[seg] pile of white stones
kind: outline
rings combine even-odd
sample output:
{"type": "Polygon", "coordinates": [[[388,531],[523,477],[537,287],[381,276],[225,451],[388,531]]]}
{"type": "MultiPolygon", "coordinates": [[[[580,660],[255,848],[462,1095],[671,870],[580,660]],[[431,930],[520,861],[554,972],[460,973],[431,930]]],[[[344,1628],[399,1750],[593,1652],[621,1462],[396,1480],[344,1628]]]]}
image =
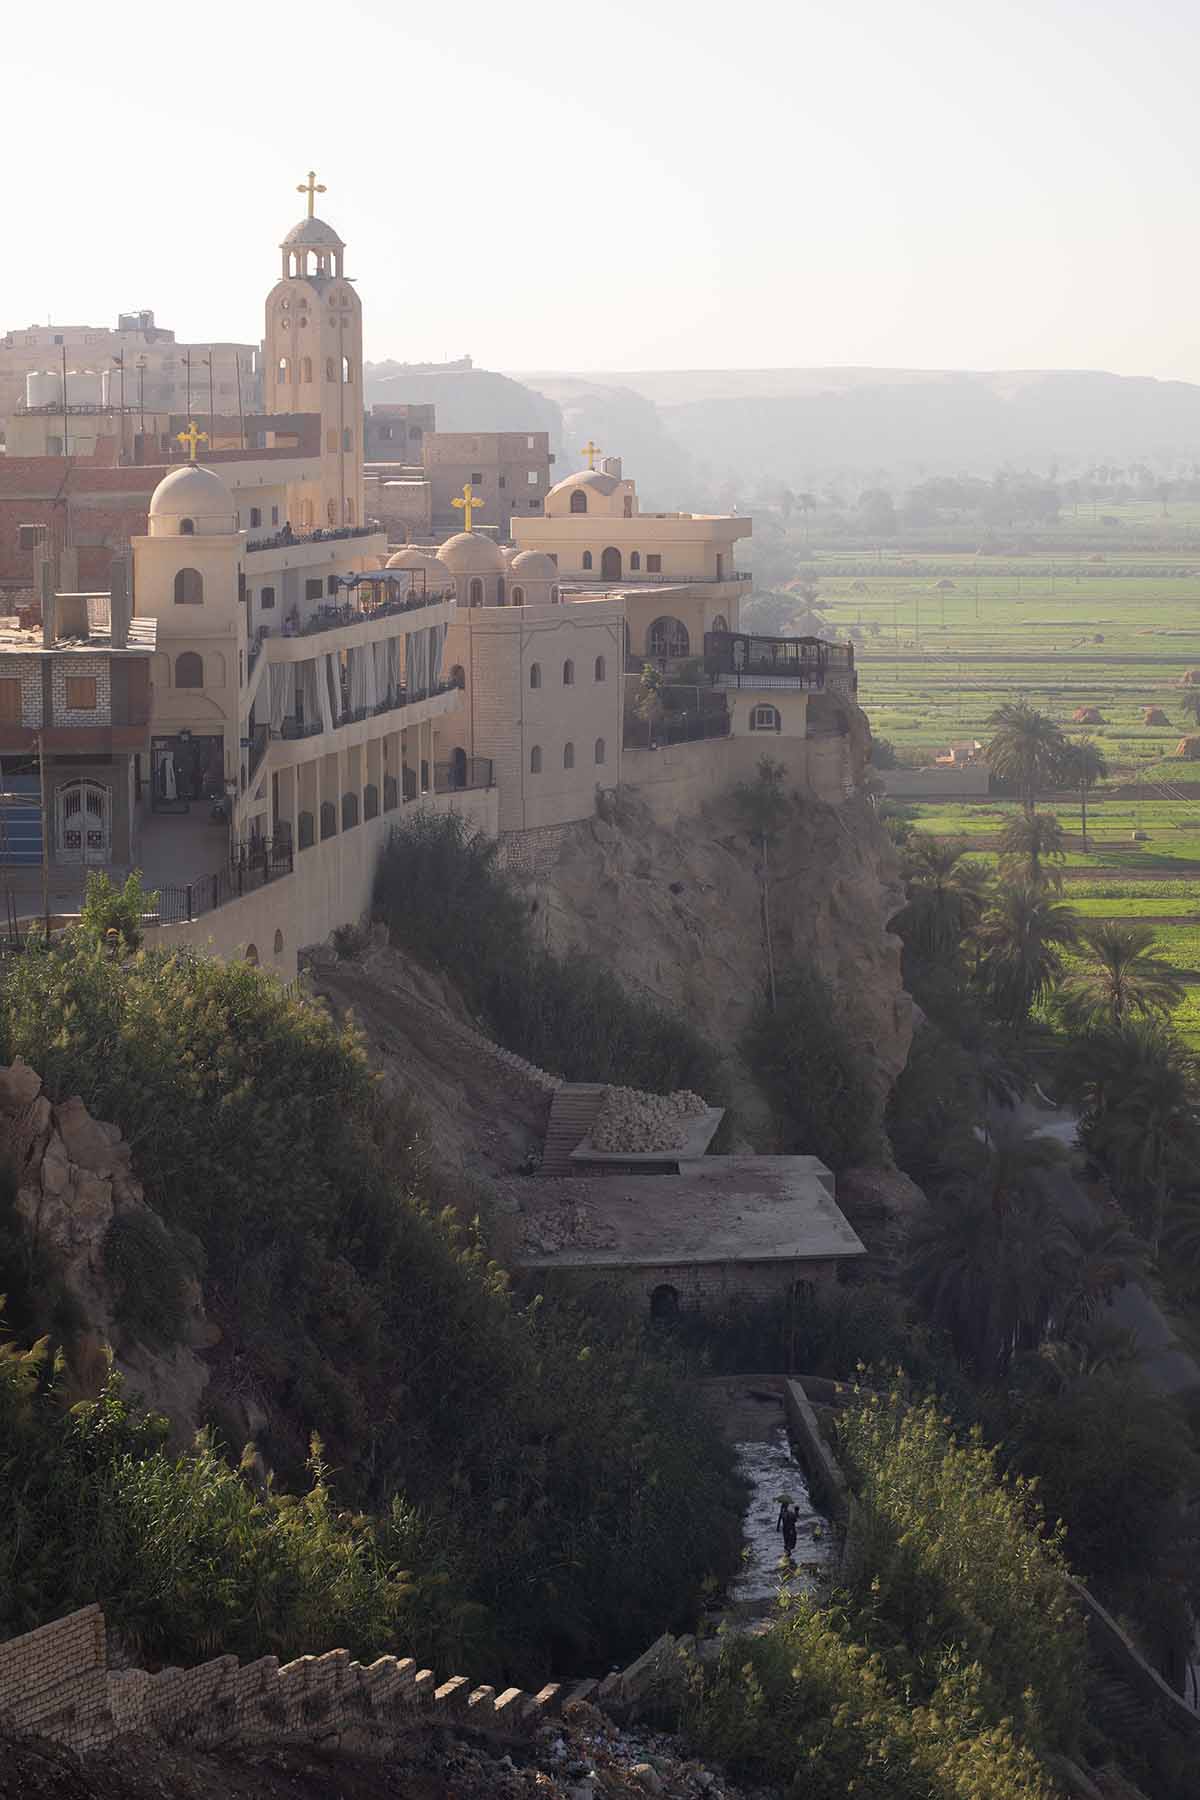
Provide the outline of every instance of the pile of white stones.
{"type": "Polygon", "coordinates": [[[686,1121],[703,1114],[708,1108],[704,1099],[690,1090],[680,1090],[666,1096],[644,1093],[627,1087],[609,1086],[590,1134],[590,1147],[597,1151],[643,1154],[682,1148],[686,1141],[686,1121]]]}

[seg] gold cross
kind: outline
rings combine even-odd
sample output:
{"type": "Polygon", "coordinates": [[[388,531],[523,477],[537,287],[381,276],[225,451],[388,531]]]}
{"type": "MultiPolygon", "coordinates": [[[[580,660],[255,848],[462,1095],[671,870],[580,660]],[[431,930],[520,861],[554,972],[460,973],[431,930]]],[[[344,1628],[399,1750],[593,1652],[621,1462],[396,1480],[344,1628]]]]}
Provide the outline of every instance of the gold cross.
{"type": "Polygon", "coordinates": [[[462,497],[454,497],[451,502],[452,506],[462,511],[464,515],[464,528],[467,533],[472,532],[472,513],[476,510],[483,510],[484,502],[473,495],[471,484],[469,482],[463,485],[462,497]]]}
{"type": "Polygon", "coordinates": [[[314,218],[314,196],[318,193],[324,194],[327,190],[323,184],[317,184],[315,178],[315,172],[310,169],[306,183],[298,184],[297,192],[307,194],[308,200],[307,217],[314,218]]]}
{"type": "Polygon", "coordinates": [[[176,434],[176,441],[190,449],[190,461],[196,461],[197,445],[201,443],[209,444],[209,437],[207,433],[198,431],[194,420],[189,422],[189,429],[176,434]]]}
{"type": "Polygon", "coordinates": [[[589,470],[594,469],[595,463],[595,459],[600,453],[599,446],[598,448],[589,437],[589,444],[583,448],[582,454],[587,457],[589,470]]]}

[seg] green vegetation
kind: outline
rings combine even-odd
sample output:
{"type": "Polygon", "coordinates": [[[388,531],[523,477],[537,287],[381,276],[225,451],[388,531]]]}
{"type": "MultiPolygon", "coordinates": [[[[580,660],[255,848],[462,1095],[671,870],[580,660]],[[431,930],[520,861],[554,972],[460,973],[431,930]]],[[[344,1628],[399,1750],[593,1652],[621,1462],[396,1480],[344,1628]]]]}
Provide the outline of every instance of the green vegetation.
{"type": "Polygon", "coordinates": [[[630,995],[601,963],[584,959],[561,960],[536,943],[525,902],[496,867],[497,842],[469,829],[458,816],[421,815],[395,829],[381,859],[374,902],[395,943],[428,964],[445,970],[500,1043],[541,1067],[572,1080],[607,1081],[663,1093],[686,1087],[714,1098],[721,1090],[719,1054],[685,1021],[650,1001],[630,995]]]}
{"type": "Polygon", "coordinates": [[[743,1042],[744,1057],[772,1107],[778,1147],[784,1154],[815,1154],[836,1170],[867,1160],[879,1149],[875,1097],[868,1078],[865,1055],[839,1017],[828,985],[816,970],[798,963],[779,978],[774,1006],[769,993],[759,1001],[743,1042]]]}
{"type": "Polygon", "coordinates": [[[119,889],[114,885],[106,873],[99,871],[88,872],[79,928],[95,941],[102,941],[119,951],[134,950],[142,943],[142,918],[157,902],[157,895],[142,890],[140,870],[133,870],[119,889]]]}
{"type": "Polygon", "coordinates": [[[1034,1494],[1021,1480],[1005,1481],[977,1435],[956,1441],[932,1401],[913,1405],[897,1390],[863,1399],[839,1420],[839,1439],[856,1493],[856,1517],[844,1588],[823,1605],[798,1599],[763,1637],[731,1641],[714,1668],[696,1671],[690,1702],[692,1728],[705,1748],[750,1780],[777,1783],[789,1792],[836,1800],[848,1792],[892,1800],[1045,1800],[1054,1792],[1039,1758],[1048,1751],[1073,1749],[1083,1722],[1084,1639],[1072,1602],[1058,1534],[1045,1530],[1034,1494]]]}
{"type": "MultiPolygon", "coordinates": [[[[549,1667],[597,1666],[641,1648],[667,1621],[687,1619],[706,1580],[724,1573],[736,1556],[739,1506],[729,1460],[674,1348],[561,1303],[517,1307],[481,1240],[436,1212],[416,1117],[383,1105],[354,1035],[248,966],[144,952],[122,964],[81,933],[61,947],[12,959],[0,985],[0,1058],[23,1057],[41,1072],[50,1096],[79,1093],[95,1115],[120,1121],[152,1203],[179,1245],[197,1239],[206,1261],[210,1309],[224,1333],[219,1359],[269,1416],[257,1447],[285,1490],[301,1489],[314,1431],[325,1440],[336,1502],[374,1515],[366,1530],[385,1567],[408,1571],[404,1638],[373,1643],[534,1677],[549,1667]],[[395,1518],[417,1521],[396,1549],[390,1536],[395,1518]],[[684,1494],[689,1529],[678,1529],[684,1494]]],[[[163,1566],[156,1619],[132,1621],[152,1637],[177,1612],[180,1658],[199,1658],[224,1638],[228,1615],[220,1578],[202,1579],[183,1561],[163,1566]]],[[[47,1582],[0,1585],[0,1621],[17,1630],[77,1600],[97,1574],[53,1580],[79,1519],[39,1539],[47,1582]]],[[[176,1291],[168,1278],[126,1299],[142,1329],[169,1331],[176,1291]]],[[[232,1581],[234,1610],[255,1586],[257,1516],[230,1526],[227,1549],[213,1551],[215,1571],[241,1540],[251,1564],[232,1581]]],[[[267,1591],[237,1643],[264,1648],[293,1629],[267,1591]]],[[[140,1540],[105,1567],[103,1597],[119,1627],[140,1588],[120,1575],[140,1540]]],[[[151,1247],[123,1226],[107,1249],[121,1272],[146,1271],[151,1247]]],[[[184,1468],[200,1517],[232,1507],[231,1489],[184,1468]]],[[[6,1511],[0,1570],[26,1553],[6,1511]]],[[[173,1508],[172,1481],[158,1465],[143,1478],[173,1508]]]]}

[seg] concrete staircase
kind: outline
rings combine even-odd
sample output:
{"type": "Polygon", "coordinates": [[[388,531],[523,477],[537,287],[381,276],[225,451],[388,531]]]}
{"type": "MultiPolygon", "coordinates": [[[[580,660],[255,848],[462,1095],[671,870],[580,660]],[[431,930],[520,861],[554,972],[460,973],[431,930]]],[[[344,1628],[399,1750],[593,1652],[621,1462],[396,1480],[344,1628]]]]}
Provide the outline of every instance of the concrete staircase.
{"type": "Polygon", "coordinates": [[[576,1172],[570,1160],[571,1154],[589,1134],[600,1108],[606,1089],[606,1084],[569,1083],[562,1086],[553,1095],[540,1172],[544,1176],[568,1176],[576,1172]]]}

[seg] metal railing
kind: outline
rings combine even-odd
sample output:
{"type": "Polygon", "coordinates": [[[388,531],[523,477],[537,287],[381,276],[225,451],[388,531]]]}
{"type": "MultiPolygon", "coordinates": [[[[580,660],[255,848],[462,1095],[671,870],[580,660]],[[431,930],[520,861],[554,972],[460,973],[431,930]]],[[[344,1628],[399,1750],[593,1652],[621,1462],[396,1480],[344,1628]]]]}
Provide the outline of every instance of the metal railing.
{"type": "Polygon", "coordinates": [[[484,757],[466,757],[434,764],[434,791],[440,793],[491,788],[495,785],[493,759],[484,757]]]}
{"type": "Polygon", "coordinates": [[[246,547],[248,552],[284,548],[311,543],[329,542],[360,538],[378,534],[382,527],[374,525],[315,528],[311,531],[299,532],[283,529],[265,537],[248,539],[246,547]]]}
{"type": "Polygon", "coordinates": [[[641,720],[628,714],[624,720],[623,745],[625,749],[652,749],[681,743],[728,737],[731,730],[731,719],[726,711],[699,714],[668,715],[657,720],[641,720]]]}
{"type": "Polygon", "coordinates": [[[277,879],[292,873],[294,865],[293,845],[290,838],[252,840],[236,848],[229,864],[225,867],[184,884],[166,885],[159,889],[156,907],[146,917],[161,925],[190,922],[277,879]]]}

